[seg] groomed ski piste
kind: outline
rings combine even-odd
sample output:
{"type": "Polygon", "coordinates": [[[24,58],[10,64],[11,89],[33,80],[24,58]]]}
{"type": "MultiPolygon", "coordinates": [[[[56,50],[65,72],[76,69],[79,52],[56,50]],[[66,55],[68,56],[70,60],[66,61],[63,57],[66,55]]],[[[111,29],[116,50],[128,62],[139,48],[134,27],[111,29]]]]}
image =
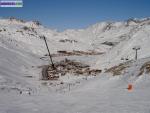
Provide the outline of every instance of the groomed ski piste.
{"type": "Polygon", "coordinates": [[[138,19],[131,19],[121,22],[101,22],[83,29],[74,30],[70,29],[62,32],[44,27],[38,21],[31,21],[27,22],[19,19],[12,18],[10,19],[0,19],[0,113],[150,113],[150,18],[138,19]],[[44,41],[40,36],[45,36],[47,40],[50,51],[53,57],[54,62],[58,62],[67,58],[67,59],[77,61],[88,65],[93,69],[100,69],[103,71],[95,76],[75,75],[69,73],[64,76],[60,76],[58,80],[41,80],[42,73],[41,73],[43,65],[49,65],[49,59],[46,47],[44,41]],[[137,53],[137,60],[135,60],[135,52],[134,47],[139,47],[140,49],[137,53]],[[130,90],[127,89],[130,83],[134,87],[130,90]],[[66,53],[67,54],[60,54],[60,51],[66,53]]]}

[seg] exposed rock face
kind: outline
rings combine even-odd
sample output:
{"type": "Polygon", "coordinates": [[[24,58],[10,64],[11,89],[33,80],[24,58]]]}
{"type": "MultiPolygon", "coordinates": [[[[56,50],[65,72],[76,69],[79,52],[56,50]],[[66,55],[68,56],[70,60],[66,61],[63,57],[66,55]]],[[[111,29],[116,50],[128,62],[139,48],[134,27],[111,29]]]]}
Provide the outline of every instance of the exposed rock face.
{"type": "Polygon", "coordinates": [[[144,73],[149,74],[150,72],[150,61],[145,63],[144,63],[140,69],[140,73],[137,75],[140,76],[144,73]]]}

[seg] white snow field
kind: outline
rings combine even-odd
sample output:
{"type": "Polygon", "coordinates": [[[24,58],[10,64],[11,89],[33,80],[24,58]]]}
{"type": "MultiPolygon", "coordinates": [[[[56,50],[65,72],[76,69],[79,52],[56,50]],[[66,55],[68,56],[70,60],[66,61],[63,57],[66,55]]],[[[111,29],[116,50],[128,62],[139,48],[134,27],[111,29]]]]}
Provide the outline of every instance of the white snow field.
{"type": "Polygon", "coordinates": [[[100,22],[85,29],[73,30],[67,30],[63,32],[57,32],[57,30],[52,30],[41,25],[34,21],[28,22],[16,19],[0,19],[0,113],[150,113],[150,18],[145,18],[143,19],[132,19],[122,22],[100,22]],[[66,58],[90,65],[94,69],[101,69],[103,72],[95,76],[76,76],[72,74],[68,74],[60,78],[56,81],[45,81],[41,80],[41,73],[42,69],[41,66],[49,64],[49,58],[46,56],[47,52],[44,40],[39,37],[44,35],[47,39],[48,45],[51,53],[56,55],[58,51],[66,51],[70,52],[75,51],[89,52],[93,51],[100,54],[85,55],[57,56],[53,57],[54,62],[62,60],[66,58]],[[137,46],[141,48],[138,51],[138,60],[135,61],[135,52],[132,48],[137,46]],[[128,84],[133,84],[133,90],[127,90],[128,84]]]}

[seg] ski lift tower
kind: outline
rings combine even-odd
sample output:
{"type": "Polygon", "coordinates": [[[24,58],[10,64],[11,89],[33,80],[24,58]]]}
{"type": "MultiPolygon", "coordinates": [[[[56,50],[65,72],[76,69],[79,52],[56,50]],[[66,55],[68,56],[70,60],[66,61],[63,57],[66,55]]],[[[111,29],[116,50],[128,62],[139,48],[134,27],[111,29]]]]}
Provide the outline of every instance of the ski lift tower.
{"type": "Polygon", "coordinates": [[[137,51],[140,50],[140,46],[136,46],[131,49],[135,50],[135,60],[137,60],[137,54],[138,56],[137,51]]]}

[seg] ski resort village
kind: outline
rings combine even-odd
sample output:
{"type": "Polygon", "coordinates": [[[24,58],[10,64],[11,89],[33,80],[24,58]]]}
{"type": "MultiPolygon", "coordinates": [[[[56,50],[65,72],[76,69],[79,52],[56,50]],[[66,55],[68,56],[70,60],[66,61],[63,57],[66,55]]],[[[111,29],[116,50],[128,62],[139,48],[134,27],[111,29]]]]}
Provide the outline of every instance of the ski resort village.
{"type": "Polygon", "coordinates": [[[45,27],[38,21],[29,21],[13,18],[8,18],[6,19],[0,19],[0,113],[150,113],[150,18],[136,19],[132,18],[125,21],[120,21],[100,22],[83,29],[69,29],[61,32],[45,27]]]}

